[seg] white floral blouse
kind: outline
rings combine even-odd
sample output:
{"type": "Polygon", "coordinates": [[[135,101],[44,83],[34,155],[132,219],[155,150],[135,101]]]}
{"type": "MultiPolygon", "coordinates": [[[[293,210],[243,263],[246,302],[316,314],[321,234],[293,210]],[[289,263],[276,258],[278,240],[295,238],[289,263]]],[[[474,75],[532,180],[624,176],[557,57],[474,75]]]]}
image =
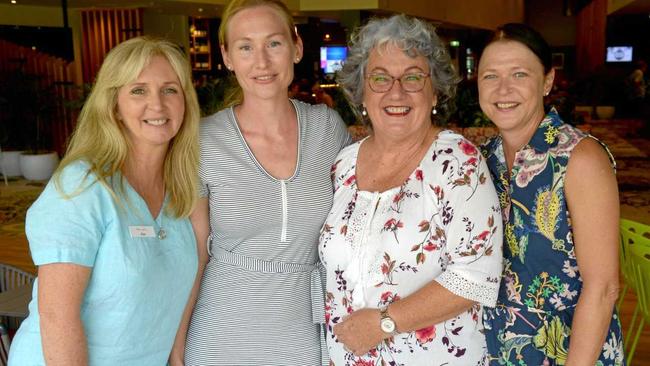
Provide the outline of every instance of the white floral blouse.
{"type": "Polygon", "coordinates": [[[327,273],[326,308],[327,342],[332,362],[336,365],[487,365],[485,339],[482,333],[482,306],[494,306],[497,298],[502,267],[502,227],[498,199],[484,160],[475,146],[459,134],[443,130],[433,143],[418,166],[401,186],[382,192],[361,191],[356,186],[355,167],[361,141],[342,150],[332,170],[335,191],[333,207],[322,229],[319,252],[327,273]],[[382,308],[417,291],[434,279],[452,293],[477,302],[471,309],[436,325],[408,333],[399,334],[383,342],[363,356],[357,357],[345,351],[332,332],[332,327],[353,311],[364,308],[382,308]]]}

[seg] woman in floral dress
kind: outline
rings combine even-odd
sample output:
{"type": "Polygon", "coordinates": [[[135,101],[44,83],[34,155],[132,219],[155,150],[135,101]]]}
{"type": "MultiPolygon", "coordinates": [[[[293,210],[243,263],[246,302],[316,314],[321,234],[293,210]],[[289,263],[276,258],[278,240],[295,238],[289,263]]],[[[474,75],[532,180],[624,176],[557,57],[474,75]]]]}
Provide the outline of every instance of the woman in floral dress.
{"type": "Polygon", "coordinates": [[[332,365],[484,365],[487,354],[481,319],[483,305],[495,306],[502,263],[501,249],[502,233],[498,200],[485,163],[478,149],[460,135],[439,129],[433,123],[446,113],[455,91],[456,76],[443,45],[429,24],[399,14],[388,19],[372,20],[355,34],[339,80],[352,103],[360,107],[362,115],[369,119],[373,132],[369,137],[342,150],[332,171],[335,189],[333,207],[324,225],[320,240],[320,255],[327,272],[325,315],[328,334],[327,339],[332,365]]]}
{"type": "Polygon", "coordinates": [[[614,307],[618,292],[618,228],[619,210],[616,178],[607,152],[598,141],[577,129],[564,123],[555,111],[544,112],[543,97],[549,93],[554,79],[549,47],[540,35],[524,24],[507,24],[498,29],[493,41],[486,47],[480,61],[478,75],[480,105],[486,114],[499,128],[500,134],[485,145],[484,153],[498,192],[503,214],[505,235],[504,254],[504,273],[497,307],[485,312],[486,337],[493,365],[620,365],[624,364],[620,323],[614,307]]]}

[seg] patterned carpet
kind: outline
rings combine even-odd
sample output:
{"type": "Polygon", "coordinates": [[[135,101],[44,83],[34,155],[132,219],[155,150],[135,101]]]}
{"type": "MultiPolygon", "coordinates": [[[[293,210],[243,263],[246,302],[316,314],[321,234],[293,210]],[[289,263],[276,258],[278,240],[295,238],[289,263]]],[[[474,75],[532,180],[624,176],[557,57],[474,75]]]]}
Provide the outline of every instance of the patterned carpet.
{"type": "Polygon", "coordinates": [[[24,221],[26,212],[30,205],[39,195],[45,185],[43,182],[34,182],[16,178],[10,178],[8,187],[3,185],[0,188],[0,241],[4,237],[16,237],[24,235],[24,221]]]}

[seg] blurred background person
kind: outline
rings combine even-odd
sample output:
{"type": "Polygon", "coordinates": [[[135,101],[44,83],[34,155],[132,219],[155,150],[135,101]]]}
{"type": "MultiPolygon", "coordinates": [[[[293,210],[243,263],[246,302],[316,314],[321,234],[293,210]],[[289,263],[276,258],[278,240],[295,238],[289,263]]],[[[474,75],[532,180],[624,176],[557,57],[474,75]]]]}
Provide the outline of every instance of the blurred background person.
{"type": "Polygon", "coordinates": [[[333,169],[335,191],[333,207],[321,232],[319,251],[327,272],[326,316],[328,333],[327,342],[333,365],[423,365],[427,364],[478,365],[486,362],[486,345],[481,319],[483,306],[495,306],[502,267],[501,254],[502,233],[498,200],[485,163],[476,147],[460,135],[440,128],[435,123],[448,114],[458,79],[444,46],[429,23],[401,15],[372,20],[356,32],[351,41],[349,56],[339,74],[339,81],[351,103],[360,109],[372,128],[372,135],[342,150],[333,169]]]}
{"type": "Polygon", "coordinates": [[[325,104],[330,108],[334,108],[335,104],[333,99],[321,86],[319,82],[315,82],[311,89],[315,100],[315,104],[325,104]]]}
{"type": "Polygon", "coordinates": [[[197,199],[198,139],[199,109],[187,60],[177,47],[166,41],[139,36],[122,43],[109,52],[97,76],[95,84],[83,108],[66,154],[54,176],[27,214],[26,230],[34,263],[39,267],[28,318],[23,322],[12,343],[9,365],[166,365],[173,343],[197,270],[197,253],[195,237],[188,217],[197,199]]]}
{"type": "Polygon", "coordinates": [[[562,365],[623,365],[623,348],[620,323],[614,307],[619,290],[618,228],[619,220],[619,201],[613,159],[597,140],[562,121],[554,109],[545,113],[543,99],[551,89],[554,79],[549,45],[534,29],[522,24],[507,24],[499,27],[481,57],[478,70],[479,100],[482,109],[498,128],[500,134],[485,145],[484,153],[502,205],[505,235],[504,256],[504,275],[496,309],[486,310],[485,323],[488,346],[493,364],[562,365]]]}
{"type": "Polygon", "coordinates": [[[644,111],[644,107],[649,104],[647,97],[647,80],[646,82],[647,65],[644,60],[637,60],[634,70],[626,77],[625,83],[630,110],[627,112],[636,117],[641,117],[644,111]]]}

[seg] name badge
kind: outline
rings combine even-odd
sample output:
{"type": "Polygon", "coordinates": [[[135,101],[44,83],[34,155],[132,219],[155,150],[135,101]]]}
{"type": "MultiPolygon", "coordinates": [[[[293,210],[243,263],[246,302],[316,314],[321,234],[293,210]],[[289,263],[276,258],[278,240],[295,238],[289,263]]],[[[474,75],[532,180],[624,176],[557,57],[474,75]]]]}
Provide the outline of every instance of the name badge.
{"type": "Polygon", "coordinates": [[[149,237],[156,237],[155,232],[153,226],[129,226],[129,231],[132,238],[149,237]]]}

